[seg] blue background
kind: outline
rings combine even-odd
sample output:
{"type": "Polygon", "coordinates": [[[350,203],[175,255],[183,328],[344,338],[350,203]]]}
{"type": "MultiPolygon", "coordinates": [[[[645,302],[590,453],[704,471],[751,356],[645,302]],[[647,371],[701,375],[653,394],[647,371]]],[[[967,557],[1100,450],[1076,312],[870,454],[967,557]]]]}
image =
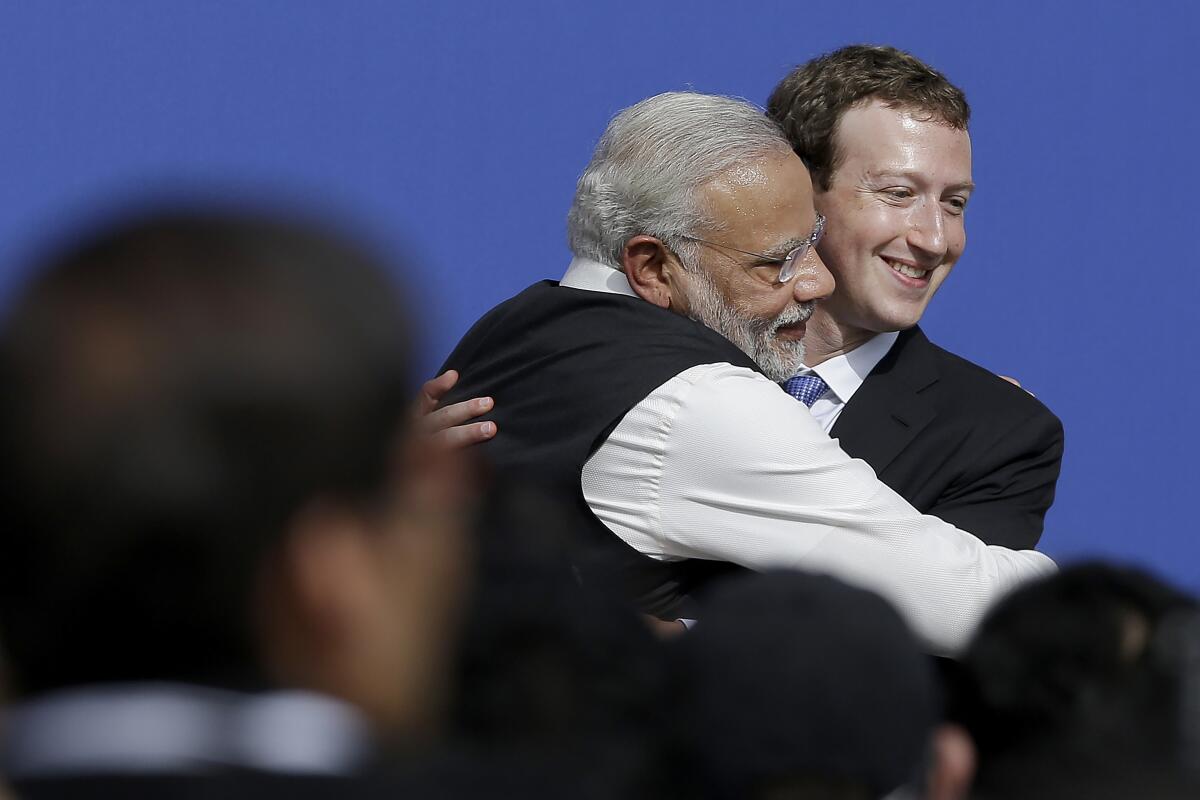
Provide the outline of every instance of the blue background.
{"type": "Polygon", "coordinates": [[[424,362],[432,369],[471,322],[489,307],[538,278],[559,276],[567,260],[563,222],[575,180],[610,115],[647,95],[682,88],[743,96],[760,104],[790,67],[822,52],[853,42],[888,43],[913,51],[964,88],[971,103],[977,192],[968,215],[969,247],[923,323],[933,340],[996,371],[1016,376],[1065,420],[1067,451],[1056,505],[1049,515],[1043,549],[1062,559],[1097,553],[1140,562],[1200,589],[1200,554],[1194,521],[1197,436],[1195,202],[1200,186],[1196,47],[1200,16],[1191,3],[755,2],[461,2],[457,3],[115,0],[111,2],[5,2],[0,11],[0,296],[10,296],[28,250],[52,232],[143,190],[234,188],[238,193],[279,198],[339,215],[375,239],[407,251],[429,329],[424,362]]]}

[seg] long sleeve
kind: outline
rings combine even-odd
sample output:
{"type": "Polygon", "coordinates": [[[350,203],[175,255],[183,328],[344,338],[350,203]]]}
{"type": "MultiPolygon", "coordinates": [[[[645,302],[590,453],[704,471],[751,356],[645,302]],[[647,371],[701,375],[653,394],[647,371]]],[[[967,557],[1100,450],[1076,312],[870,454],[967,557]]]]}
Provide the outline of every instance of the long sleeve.
{"type": "Polygon", "coordinates": [[[830,573],[877,592],[893,602],[933,652],[944,654],[960,649],[991,602],[1022,581],[1054,570],[1053,561],[1040,553],[987,546],[972,535],[934,517],[922,515],[880,481],[864,462],[848,457],[805,409],[756,372],[723,363],[694,367],[669,380],[629,411],[585,467],[582,478],[583,495],[596,516],[631,546],[652,557],[726,560],[754,570],[785,566],[830,573]]]}

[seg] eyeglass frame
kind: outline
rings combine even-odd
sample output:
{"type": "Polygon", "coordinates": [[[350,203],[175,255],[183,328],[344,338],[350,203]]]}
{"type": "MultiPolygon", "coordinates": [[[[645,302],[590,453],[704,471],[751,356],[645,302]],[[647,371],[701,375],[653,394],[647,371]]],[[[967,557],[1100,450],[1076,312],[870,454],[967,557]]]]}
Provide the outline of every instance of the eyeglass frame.
{"type": "MultiPolygon", "coordinates": [[[[818,212],[814,225],[813,231],[805,241],[780,258],[738,248],[685,234],[677,234],[678,238],[736,252],[742,254],[754,256],[764,262],[781,264],[779,276],[773,281],[773,285],[782,285],[791,280],[799,271],[799,265],[808,254],[812,248],[816,246],[824,235],[826,224],[826,217],[818,212]],[[787,272],[791,264],[791,273],[787,272]]],[[[753,268],[739,264],[747,273],[753,268]]]]}

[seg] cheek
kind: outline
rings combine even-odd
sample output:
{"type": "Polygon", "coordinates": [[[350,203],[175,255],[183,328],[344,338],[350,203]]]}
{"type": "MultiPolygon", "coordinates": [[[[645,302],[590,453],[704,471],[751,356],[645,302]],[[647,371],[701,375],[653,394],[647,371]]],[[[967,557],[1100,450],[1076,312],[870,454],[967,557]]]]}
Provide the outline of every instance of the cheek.
{"type": "Polygon", "coordinates": [[[966,240],[965,230],[960,226],[947,228],[947,252],[943,260],[944,264],[948,265],[947,271],[952,268],[962,254],[965,248],[966,240]]]}
{"type": "Polygon", "coordinates": [[[890,240],[875,227],[857,225],[851,228],[842,227],[836,235],[828,233],[825,243],[818,250],[822,260],[838,282],[853,282],[857,277],[871,273],[873,259],[890,240]]]}
{"type": "Polygon", "coordinates": [[[817,252],[823,262],[835,275],[848,269],[858,257],[860,234],[853,228],[843,225],[835,227],[831,222],[817,248],[817,252]]]}
{"type": "Polygon", "coordinates": [[[735,314],[744,321],[757,321],[774,319],[786,308],[791,297],[791,292],[785,288],[781,287],[779,293],[769,296],[760,296],[750,293],[745,294],[740,302],[729,304],[735,314]]]}
{"type": "Polygon", "coordinates": [[[906,238],[909,227],[908,220],[895,209],[881,208],[876,206],[857,215],[854,219],[852,225],[846,226],[843,238],[843,251],[856,253],[861,258],[877,255],[897,241],[902,241],[906,238]]]}
{"type": "Polygon", "coordinates": [[[966,241],[966,233],[964,228],[960,227],[957,230],[956,236],[953,240],[951,246],[951,250],[955,262],[965,249],[966,241]]]}

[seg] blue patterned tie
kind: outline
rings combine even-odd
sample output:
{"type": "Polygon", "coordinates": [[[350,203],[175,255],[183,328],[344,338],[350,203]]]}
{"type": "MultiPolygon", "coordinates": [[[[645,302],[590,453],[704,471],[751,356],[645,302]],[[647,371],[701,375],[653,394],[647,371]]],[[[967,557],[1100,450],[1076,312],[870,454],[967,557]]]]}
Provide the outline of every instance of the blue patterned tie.
{"type": "Polygon", "coordinates": [[[790,395],[811,408],[813,404],[829,387],[819,375],[814,374],[800,375],[793,377],[783,384],[784,390],[790,395]]]}

